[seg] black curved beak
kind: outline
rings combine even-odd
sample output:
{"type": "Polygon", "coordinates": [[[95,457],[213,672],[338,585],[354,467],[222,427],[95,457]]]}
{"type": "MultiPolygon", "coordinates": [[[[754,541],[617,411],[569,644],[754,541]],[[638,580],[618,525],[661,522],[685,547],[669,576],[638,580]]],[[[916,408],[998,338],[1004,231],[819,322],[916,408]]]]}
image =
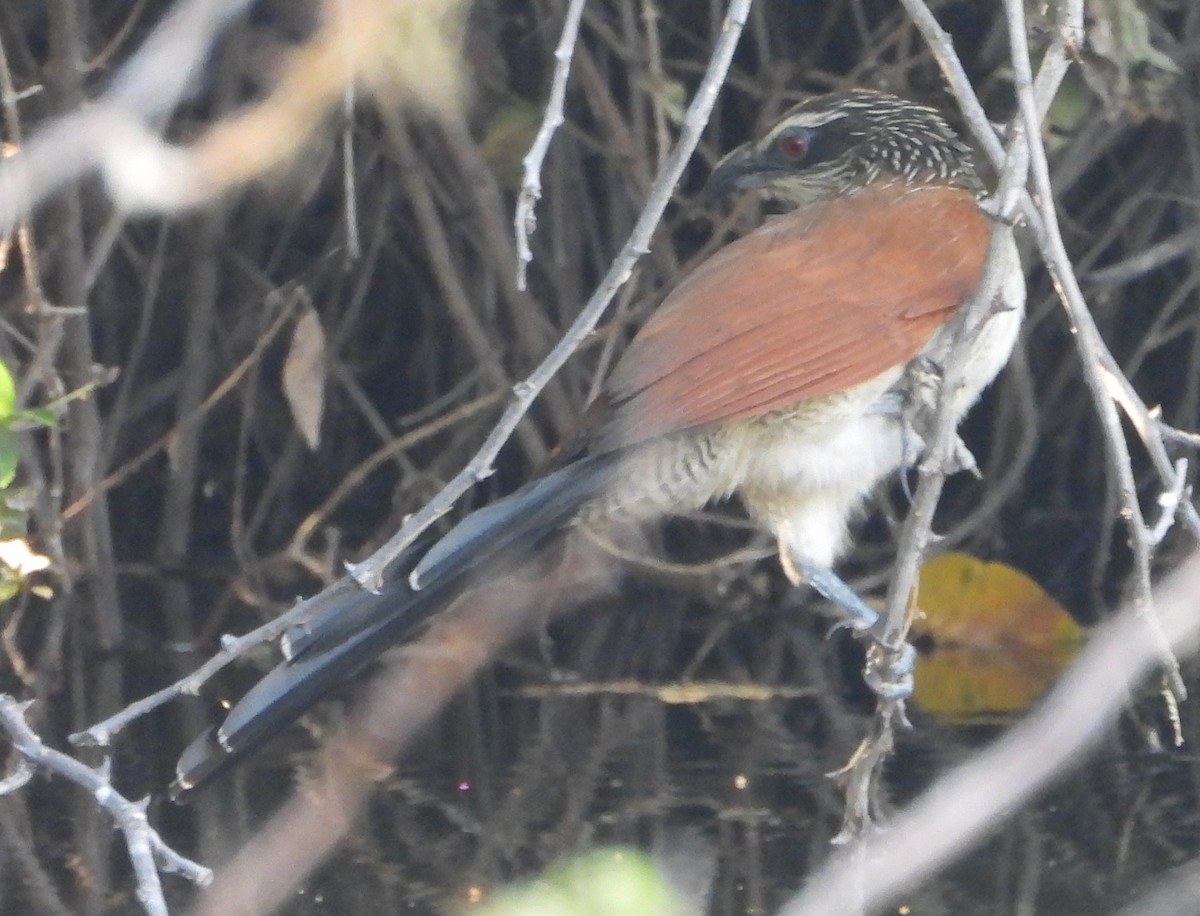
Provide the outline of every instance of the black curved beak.
{"type": "Polygon", "coordinates": [[[708,177],[705,187],[706,194],[714,198],[721,198],[735,191],[752,189],[763,186],[765,180],[760,159],[752,144],[747,143],[734,149],[720,160],[708,177]]]}

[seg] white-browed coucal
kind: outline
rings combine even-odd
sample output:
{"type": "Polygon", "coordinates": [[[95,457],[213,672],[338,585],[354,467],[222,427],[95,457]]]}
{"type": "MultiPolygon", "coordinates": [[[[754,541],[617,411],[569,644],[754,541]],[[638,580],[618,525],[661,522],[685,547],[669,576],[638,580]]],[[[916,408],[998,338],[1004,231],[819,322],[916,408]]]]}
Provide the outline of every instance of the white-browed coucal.
{"type": "MultiPolygon", "coordinates": [[[[413,548],[391,567],[399,573],[373,595],[346,579],[308,600],[313,615],[285,639],[285,658],[232,709],[223,724],[191,744],[179,762],[177,789],[188,789],[275,733],[494,569],[567,528],[615,517],[647,517],[686,511],[737,494],[752,517],[776,535],[784,568],[795,582],[803,579],[847,610],[856,626],[870,626],[875,615],[831,570],[847,543],[849,521],[872,489],[914,457],[905,407],[916,374],[945,363],[951,343],[947,323],[981,280],[991,229],[970,152],[934,110],[877,91],[852,91],[809,99],[788,112],[766,135],[733,151],[713,170],[708,186],[715,194],[756,190],[783,212],[711,256],[674,289],[633,340],[587,413],[588,423],[562,466],[467,518],[437,543],[413,548]]],[[[1008,246],[998,305],[972,341],[965,383],[949,396],[960,417],[1009,358],[1024,310],[1024,281],[1015,249],[1008,246]]]]}

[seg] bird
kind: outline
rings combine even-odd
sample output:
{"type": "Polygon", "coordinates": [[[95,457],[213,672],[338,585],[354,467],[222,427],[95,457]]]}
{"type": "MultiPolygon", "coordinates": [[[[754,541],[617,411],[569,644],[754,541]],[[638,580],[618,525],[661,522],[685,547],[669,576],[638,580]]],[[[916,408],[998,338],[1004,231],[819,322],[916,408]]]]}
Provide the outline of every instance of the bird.
{"type": "MultiPolygon", "coordinates": [[[[805,582],[843,608],[852,627],[869,630],[878,616],[832,569],[849,544],[851,522],[878,485],[912,463],[914,434],[908,408],[919,379],[946,363],[954,337],[949,321],[980,285],[995,220],[981,205],[982,184],[969,149],[936,110],[882,91],[854,89],[804,99],[761,135],[729,152],[711,171],[706,188],[714,197],[757,193],[772,213],[761,225],[715,251],[672,290],[632,339],[584,416],[583,429],[559,451],[557,466],[505,497],[466,516],[443,537],[426,536],[395,559],[379,592],[368,592],[347,576],[307,601],[306,622],[290,629],[282,641],[284,659],[231,708],[223,723],[194,740],[179,759],[173,793],[185,794],[270,738],[396,643],[411,636],[475,583],[488,581],[500,564],[535,553],[555,535],[616,520],[684,513],[736,495],[751,518],[775,536],[784,572],[793,583],[805,582]]],[[[970,340],[965,377],[949,397],[956,421],[962,417],[1007,361],[1018,336],[1025,300],[1024,274],[1010,233],[1000,242],[1001,284],[984,324],[970,340]]]]}

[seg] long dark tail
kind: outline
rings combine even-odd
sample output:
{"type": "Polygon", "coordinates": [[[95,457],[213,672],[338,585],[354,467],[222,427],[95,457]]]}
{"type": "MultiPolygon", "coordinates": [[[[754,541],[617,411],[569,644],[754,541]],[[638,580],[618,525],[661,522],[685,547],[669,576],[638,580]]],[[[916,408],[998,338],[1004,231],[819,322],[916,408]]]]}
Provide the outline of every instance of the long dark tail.
{"type": "Polygon", "coordinates": [[[236,704],[220,726],[207,731],[188,746],[179,759],[171,796],[177,798],[198,786],[290,724],[325,695],[360,672],[386,649],[408,636],[457,597],[476,574],[504,557],[521,557],[568,523],[582,504],[600,494],[610,479],[615,456],[606,455],[582,459],[535,481],[515,493],[469,516],[427,551],[415,546],[390,567],[399,572],[375,594],[362,590],[352,579],[343,579],[306,601],[313,611],[305,623],[290,630],[283,640],[284,661],[271,671],[236,704]]]}

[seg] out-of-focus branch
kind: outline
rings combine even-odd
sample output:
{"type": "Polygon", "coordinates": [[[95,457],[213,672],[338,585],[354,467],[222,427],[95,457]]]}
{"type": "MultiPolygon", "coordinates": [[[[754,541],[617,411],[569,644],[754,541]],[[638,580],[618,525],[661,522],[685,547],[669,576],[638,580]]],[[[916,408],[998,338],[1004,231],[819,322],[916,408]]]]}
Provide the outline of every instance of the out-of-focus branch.
{"type": "Polygon", "coordinates": [[[461,6],[459,0],[343,0],[323,4],[322,25],[310,40],[293,51],[274,91],[261,103],[213,125],[206,134],[188,148],[165,144],[138,120],[118,120],[109,127],[116,131],[103,156],[103,172],[116,203],[128,209],[168,212],[197,205],[267,173],[292,158],[330,114],[343,103],[347,88],[361,81],[393,104],[397,98],[435,112],[448,112],[458,106],[462,80],[458,67],[459,56],[447,48],[455,33],[461,6]]]}
{"type": "Polygon", "coordinates": [[[146,39],[138,50],[114,77],[106,100],[148,119],[154,119],[170,114],[192,86],[197,74],[208,57],[212,43],[228,23],[252,4],[254,0],[182,0],[146,39]]]}
{"type": "Polygon", "coordinates": [[[170,13],[115,78],[109,91],[88,108],[69,113],[31,136],[16,155],[0,161],[0,233],[10,229],[55,188],[99,168],[117,207],[125,211],[171,212],[198,205],[262,175],[291,158],[343,100],[348,87],[361,82],[392,102],[417,103],[436,114],[458,106],[462,83],[457,53],[443,53],[456,40],[463,4],[458,0],[341,0],[325,3],[318,32],[293,51],[275,89],[264,101],[214,125],[190,147],[165,145],[150,126],[172,111],[191,86],[221,28],[249,4],[246,0],[185,0],[170,13]]]}
{"type": "Polygon", "coordinates": [[[1200,895],[1200,859],[1194,858],[1166,874],[1153,876],[1153,887],[1133,902],[1114,914],[1114,916],[1177,916],[1192,909],[1200,895]]]}
{"type": "Polygon", "coordinates": [[[49,193],[100,165],[120,138],[107,132],[133,119],[151,121],[172,111],[193,82],[219,32],[228,21],[250,5],[249,0],[182,0],[150,35],[136,54],[118,72],[109,91],[93,107],[69,113],[40,129],[22,145],[18,154],[0,160],[0,232],[9,232],[49,193]]]}

